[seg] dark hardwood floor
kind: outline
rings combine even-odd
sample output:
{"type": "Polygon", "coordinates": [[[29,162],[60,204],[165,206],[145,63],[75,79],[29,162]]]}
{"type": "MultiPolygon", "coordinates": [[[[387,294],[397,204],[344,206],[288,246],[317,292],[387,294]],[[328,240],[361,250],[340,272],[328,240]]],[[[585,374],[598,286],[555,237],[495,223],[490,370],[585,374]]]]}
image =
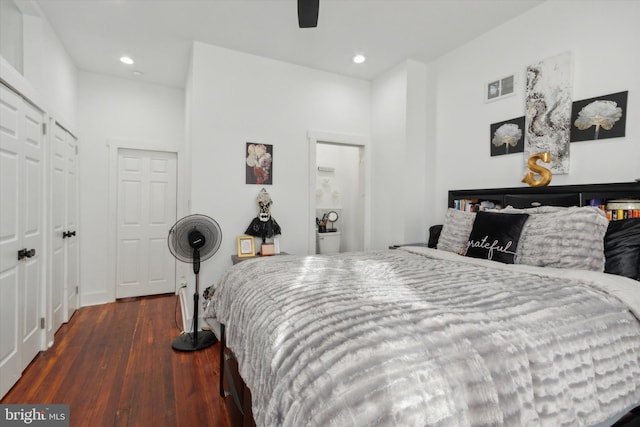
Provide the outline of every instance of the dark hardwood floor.
{"type": "Polygon", "coordinates": [[[129,300],[78,309],[68,324],[62,326],[55,335],[55,344],[51,349],[40,353],[27,368],[19,381],[0,402],[7,404],[11,403],[34,404],[61,403],[70,404],[70,426],[229,426],[225,405],[219,394],[219,343],[204,350],[193,352],[178,352],[171,349],[171,342],[179,333],[175,326],[175,296],[171,294],[129,300]]]}

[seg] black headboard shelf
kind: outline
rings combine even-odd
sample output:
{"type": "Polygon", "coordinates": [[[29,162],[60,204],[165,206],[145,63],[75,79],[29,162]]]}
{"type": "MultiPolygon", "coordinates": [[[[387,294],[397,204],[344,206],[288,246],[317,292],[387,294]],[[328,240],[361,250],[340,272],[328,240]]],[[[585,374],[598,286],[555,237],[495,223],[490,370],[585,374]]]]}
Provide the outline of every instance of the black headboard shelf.
{"type": "Polygon", "coordinates": [[[511,205],[517,208],[523,208],[542,205],[563,206],[580,206],[589,205],[591,200],[596,199],[610,200],[615,199],[640,199],[640,182],[629,182],[625,183],[590,184],[532,187],[519,187],[484,189],[452,190],[448,191],[448,201],[449,207],[455,207],[455,200],[466,200],[491,201],[498,205],[504,206],[511,205]]]}

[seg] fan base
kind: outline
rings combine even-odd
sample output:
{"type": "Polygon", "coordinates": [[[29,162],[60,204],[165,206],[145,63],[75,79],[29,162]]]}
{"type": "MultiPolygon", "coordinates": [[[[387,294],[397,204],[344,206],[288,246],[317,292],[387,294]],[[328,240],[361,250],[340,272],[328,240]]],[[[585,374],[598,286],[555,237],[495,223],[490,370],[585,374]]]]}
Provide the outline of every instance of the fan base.
{"type": "Polygon", "coordinates": [[[172,343],[172,349],[179,351],[194,351],[203,349],[211,346],[218,341],[214,333],[211,331],[200,330],[197,334],[197,342],[194,347],[193,336],[193,332],[183,334],[174,339],[172,343]]]}

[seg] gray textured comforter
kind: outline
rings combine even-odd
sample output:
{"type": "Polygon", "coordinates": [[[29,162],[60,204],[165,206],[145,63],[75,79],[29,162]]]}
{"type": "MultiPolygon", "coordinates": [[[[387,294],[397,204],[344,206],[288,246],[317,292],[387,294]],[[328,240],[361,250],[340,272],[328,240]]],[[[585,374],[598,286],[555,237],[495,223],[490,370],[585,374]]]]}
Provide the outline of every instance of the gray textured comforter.
{"type": "Polygon", "coordinates": [[[630,280],[599,273],[569,274],[560,270],[498,264],[425,249],[410,249],[309,257],[280,256],[241,262],[228,271],[216,289],[212,308],[217,319],[226,325],[227,344],[237,356],[240,372],[252,392],[254,417],[259,426],[369,426],[374,425],[455,426],[524,425],[571,426],[604,424],[640,403],[640,324],[627,305],[608,292],[630,295],[631,302],[637,295],[630,280]],[[624,290],[604,291],[594,285],[600,277],[624,290]]]}

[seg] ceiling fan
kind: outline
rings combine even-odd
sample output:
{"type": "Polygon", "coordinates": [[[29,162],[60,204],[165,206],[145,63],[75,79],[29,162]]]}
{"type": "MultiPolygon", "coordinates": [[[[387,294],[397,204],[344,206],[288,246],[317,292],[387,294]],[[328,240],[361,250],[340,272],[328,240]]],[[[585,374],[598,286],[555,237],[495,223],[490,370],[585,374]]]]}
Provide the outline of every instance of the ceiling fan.
{"type": "Polygon", "coordinates": [[[319,0],[297,0],[298,14],[299,28],[313,28],[317,27],[318,16],[319,8],[319,0]]]}

